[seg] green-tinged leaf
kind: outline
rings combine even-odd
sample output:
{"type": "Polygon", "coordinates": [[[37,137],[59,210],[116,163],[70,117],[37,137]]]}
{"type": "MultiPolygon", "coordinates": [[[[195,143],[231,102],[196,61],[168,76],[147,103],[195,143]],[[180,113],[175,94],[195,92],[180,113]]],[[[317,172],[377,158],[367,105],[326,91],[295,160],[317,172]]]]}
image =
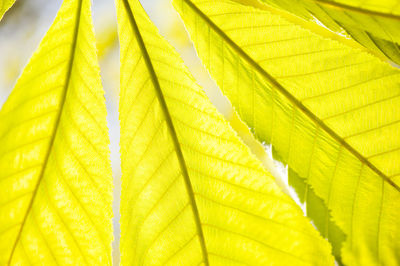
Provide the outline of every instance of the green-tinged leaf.
{"type": "MultiPolygon", "coordinates": [[[[398,0],[389,0],[379,1],[373,0],[369,1],[357,0],[260,0],[266,3],[273,5],[293,13],[308,20],[315,20],[315,18],[322,22],[325,26],[334,31],[340,31],[344,30],[354,39],[369,49],[380,52],[395,63],[400,64],[400,4],[398,0]]],[[[252,3],[253,0],[244,0],[252,3]]]]}
{"type": "Polygon", "coordinates": [[[122,177],[121,215],[121,260],[124,265],[333,265],[329,245],[310,224],[296,204],[278,188],[272,176],[266,173],[260,163],[240,140],[224,119],[216,110],[184,66],[182,61],[170,45],[159,35],[137,0],[118,0],[117,4],[121,50],[121,90],[120,105],[122,177]]]}
{"type": "Polygon", "coordinates": [[[38,49],[23,72],[9,98],[2,108],[0,114],[0,181],[1,185],[0,200],[0,265],[111,265],[112,215],[112,182],[109,155],[105,105],[95,50],[95,44],[90,9],[90,0],[71,0],[64,2],[55,21],[42,41],[38,49]]]}
{"type": "Polygon", "coordinates": [[[345,235],[332,220],[332,217],[325,204],[322,199],[318,197],[310,186],[306,183],[304,179],[300,177],[293,171],[289,168],[288,175],[288,180],[290,185],[294,187],[300,200],[302,204],[306,203],[306,212],[307,216],[311,218],[314,224],[318,229],[321,233],[323,237],[327,238],[332,244],[333,253],[336,258],[337,262],[342,263],[341,252],[341,248],[345,239],[345,235]]]}
{"type": "Polygon", "coordinates": [[[243,119],[252,129],[258,139],[272,144],[280,160],[288,165],[314,189],[316,196],[322,199],[331,212],[332,218],[347,237],[342,249],[343,262],[349,265],[397,265],[400,261],[400,228],[398,224],[400,217],[400,71],[364,52],[320,36],[298,26],[275,14],[275,9],[258,9],[227,0],[208,1],[196,0],[175,0],[175,5],[185,22],[203,62],[243,119]]]}
{"type": "Polygon", "coordinates": [[[0,0],[0,21],[4,15],[9,8],[11,8],[11,7],[15,2],[15,0],[0,0]]]}

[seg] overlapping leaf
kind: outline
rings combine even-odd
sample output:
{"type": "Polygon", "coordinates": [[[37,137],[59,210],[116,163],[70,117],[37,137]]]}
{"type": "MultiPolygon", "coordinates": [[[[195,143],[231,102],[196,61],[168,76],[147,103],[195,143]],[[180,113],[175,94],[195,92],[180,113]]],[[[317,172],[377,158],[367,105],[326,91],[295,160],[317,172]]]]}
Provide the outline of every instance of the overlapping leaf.
{"type": "Polygon", "coordinates": [[[380,52],[391,60],[400,65],[400,3],[396,0],[372,1],[352,0],[285,0],[261,0],[264,2],[280,7],[306,19],[313,20],[316,18],[333,31],[342,31],[343,29],[352,37],[366,47],[372,50],[380,52]]]}
{"type": "Polygon", "coordinates": [[[400,217],[400,137],[400,71],[364,52],[329,39],[325,39],[276,15],[274,9],[264,5],[262,9],[240,4],[229,0],[205,1],[201,0],[174,0],[175,4],[185,22],[200,56],[221,88],[229,98],[241,116],[253,130],[258,139],[272,144],[279,159],[287,164],[301,177],[306,179],[331,212],[333,219],[347,236],[342,250],[343,260],[348,265],[368,265],[372,264],[395,265],[399,263],[400,231],[398,224],[400,217]]]}
{"type": "Polygon", "coordinates": [[[54,23],[46,35],[19,79],[12,93],[0,112],[0,208],[0,265],[110,265],[112,232],[111,221],[112,182],[109,155],[105,105],[95,50],[95,41],[93,33],[90,10],[90,0],[72,0],[64,2],[54,23]]]}
{"type": "Polygon", "coordinates": [[[292,200],[278,188],[271,176],[267,174],[223,118],[215,109],[188,72],[177,54],[158,33],[137,1],[119,0],[117,4],[121,50],[121,91],[120,105],[122,170],[121,223],[121,260],[123,265],[262,265],[270,264],[281,265],[328,265],[333,263],[329,244],[321,238],[292,200]]]}

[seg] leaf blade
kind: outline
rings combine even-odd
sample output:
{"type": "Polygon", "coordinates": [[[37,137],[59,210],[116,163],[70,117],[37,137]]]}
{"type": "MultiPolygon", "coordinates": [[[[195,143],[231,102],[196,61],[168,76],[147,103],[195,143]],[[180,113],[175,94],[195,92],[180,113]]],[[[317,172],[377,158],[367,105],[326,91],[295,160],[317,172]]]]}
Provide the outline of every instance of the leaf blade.
{"type": "Polygon", "coordinates": [[[141,52],[145,61],[147,69],[149,70],[151,79],[154,87],[157,93],[156,93],[159,104],[160,103],[167,125],[168,131],[172,138],[174,146],[178,159],[180,167],[182,171],[185,182],[186,189],[188,193],[193,214],[195,218],[196,227],[201,245],[202,254],[204,259],[204,262],[207,266],[209,263],[202,230],[200,223],[200,219],[197,207],[195,203],[193,191],[191,183],[189,177],[188,171],[183,155],[173,123],[166,102],[165,98],[162,91],[156,74],[142,37],[133,15],[132,10],[127,0],[124,0],[123,2],[125,9],[128,13],[130,22],[133,27],[136,37],[140,47],[141,52]]]}
{"type": "Polygon", "coordinates": [[[0,133],[2,145],[0,165],[4,170],[1,177],[5,189],[12,188],[1,199],[2,204],[1,209],[3,219],[1,224],[2,232],[1,261],[8,264],[33,262],[67,264],[73,263],[86,264],[97,262],[111,264],[111,172],[108,156],[108,137],[105,117],[106,112],[95,51],[95,42],[91,23],[90,2],[85,0],[64,2],[55,21],[18,81],[12,93],[0,111],[0,118],[4,121],[0,127],[0,133]],[[25,196],[13,202],[13,198],[21,193],[25,196]]]}
{"type": "Polygon", "coordinates": [[[120,104],[122,169],[121,232],[121,264],[159,265],[182,263],[190,265],[201,263],[222,265],[228,263],[260,265],[270,260],[282,264],[294,262],[300,264],[321,264],[332,263],[328,245],[318,235],[303,216],[298,208],[278,187],[228,125],[220,114],[214,109],[202,90],[195,82],[174,50],[159,34],[146,15],[138,1],[130,1],[130,6],[146,49],[153,67],[166,103],[188,173],[193,193],[185,184],[182,167],[178,161],[173,139],[165,121],[165,113],[157,100],[155,84],[149,82],[150,70],[144,61],[142,51],[129,21],[123,0],[117,2],[122,61],[121,66],[121,100],[120,104]],[[193,213],[189,204],[196,204],[206,247],[202,248],[193,213]],[[277,240],[282,235],[291,240],[277,240]],[[194,202],[189,200],[190,194],[194,197],[194,202]],[[275,230],[276,236],[268,235],[275,230]],[[300,250],[297,245],[305,246],[300,250]],[[323,254],[320,258],[314,254],[323,254]]]}
{"type": "Polygon", "coordinates": [[[0,20],[2,19],[4,15],[12,6],[15,2],[15,0],[1,0],[0,5],[0,20]]]}
{"type": "Polygon", "coordinates": [[[322,0],[306,1],[285,1],[263,0],[263,2],[282,8],[308,20],[314,20],[314,16],[321,21],[326,26],[334,31],[346,31],[352,38],[373,51],[377,51],[397,64],[400,64],[400,54],[399,50],[400,36],[398,29],[400,25],[400,13],[395,1],[386,1],[378,2],[373,4],[363,3],[357,0],[353,1],[326,1],[322,0]]]}
{"type": "Polygon", "coordinates": [[[398,186],[395,163],[400,158],[387,147],[397,147],[399,141],[394,139],[397,125],[385,132],[387,140],[363,134],[364,130],[376,130],[373,135],[380,134],[380,126],[400,119],[397,114],[397,100],[399,72],[365,53],[333,41],[323,38],[284,19],[269,9],[256,8],[229,1],[206,2],[183,0],[174,2],[183,19],[203,62],[243,119],[252,128],[258,140],[273,144],[277,158],[286,163],[311,185],[318,197],[323,199],[339,228],[349,236],[343,256],[346,264],[367,263],[383,260],[389,264],[398,260],[395,252],[398,248],[391,238],[398,233],[391,217],[397,217],[399,213],[391,201],[399,197],[398,186]],[[390,162],[366,162],[371,154],[379,154],[379,149],[388,149],[390,162]],[[351,141],[346,145],[343,140],[351,131],[361,133],[359,142],[351,141]],[[323,119],[339,115],[340,120],[334,122],[323,119]],[[366,202],[370,204],[370,213],[362,212],[366,202]],[[364,201],[356,199],[360,190],[364,201]],[[358,92],[363,89],[364,94],[357,100],[358,92]],[[364,143],[375,143],[366,150],[364,143]],[[387,218],[379,218],[382,211],[387,218]],[[385,245],[376,245],[380,241],[384,241],[385,245]],[[364,232],[374,232],[365,237],[364,232]],[[380,90],[380,95],[372,92],[380,90]],[[381,226],[382,220],[387,228],[381,226]],[[357,103],[354,109],[351,103],[357,103]]]}

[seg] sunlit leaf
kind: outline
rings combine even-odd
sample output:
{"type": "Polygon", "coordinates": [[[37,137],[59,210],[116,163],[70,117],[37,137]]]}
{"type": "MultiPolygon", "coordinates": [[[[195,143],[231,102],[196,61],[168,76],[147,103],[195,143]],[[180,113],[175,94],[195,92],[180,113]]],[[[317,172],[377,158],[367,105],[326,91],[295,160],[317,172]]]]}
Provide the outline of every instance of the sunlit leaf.
{"type": "Polygon", "coordinates": [[[118,0],[117,4],[121,50],[121,85],[120,104],[122,179],[121,214],[121,260],[123,265],[268,265],[331,265],[333,261],[328,243],[322,239],[292,200],[278,188],[272,176],[268,174],[209,101],[202,90],[195,82],[172,47],[159,35],[137,0],[118,0]]]}
{"type": "Polygon", "coordinates": [[[333,31],[344,31],[363,45],[372,50],[378,51],[391,60],[400,65],[400,4],[398,0],[369,1],[357,0],[260,0],[279,7],[289,11],[305,19],[312,20],[316,18],[333,31]]]}
{"type": "Polygon", "coordinates": [[[0,265],[110,265],[112,232],[111,221],[112,181],[109,154],[105,104],[97,62],[90,7],[90,0],[72,0],[64,2],[56,19],[23,72],[10,96],[0,111],[0,181],[1,185],[0,202],[0,265]]]}
{"type": "Polygon", "coordinates": [[[369,265],[373,264],[394,265],[399,264],[400,210],[400,71],[365,52],[315,34],[312,29],[304,29],[277,15],[276,10],[265,5],[261,9],[227,0],[206,1],[198,0],[175,0],[175,5],[184,20],[203,62],[243,119],[252,129],[258,139],[272,144],[277,158],[288,165],[311,186],[317,196],[322,199],[331,212],[332,218],[346,236],[342,251],[343,261],[349,265],[369,265]]]}
{"type": "Polygon", "coordinates": [[[4,15],[9,8],[11,8],[11,7],[15,2],[15,0],[0,0],[0,21],[4,15]]]}
{"type": "Polygon", "coordinates": [[[341,249],[346,236],[343,232],[336,224],[333,220],[329,210],[327,208],[323,200],[315,194],[314,190],[306,183],[304,179],[300,177],[293,171],[290,168],[288,171],[288,181],[291,186],[294,187],[300,200],[302,204],[306,203],[305,209],[306,209],[307,216],[311,218],[314,224],[325,238],[328,238],[332,245],[332,251],[335,257],[337,262],[342,263],[341,249]]]}

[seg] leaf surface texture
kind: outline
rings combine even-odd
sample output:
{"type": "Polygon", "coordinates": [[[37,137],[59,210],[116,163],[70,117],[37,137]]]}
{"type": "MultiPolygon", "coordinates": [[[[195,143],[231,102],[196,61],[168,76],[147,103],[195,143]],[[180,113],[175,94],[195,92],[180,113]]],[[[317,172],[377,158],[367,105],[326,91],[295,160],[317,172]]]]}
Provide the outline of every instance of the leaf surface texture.
{"type": "Polygon", "coordinates": [[[322,22],[325,26],[334,31],[344,31],[357,41],[371,50],[378,51],[394,62],[400,65],[400,4],[398,0],[390,0],[378,1],[372,0],[368,1],[356,0],[277,0],[260,0],[266,3],[270,4],[291,12],[307,20],[315,20],[315,18],[322,22]]]}
{"type": "Polygon", "coordinates": [[[272,176],[266,173],[257,159],[251,155],[249,150],[240,140],[224,119],[216,110],[184,66],[182,61],[174,50],[160,35],[145,13],[138,1],[118,0],[117,11],[121,49],[121,79],[120,108],[122,176],[121,213],[121,265],[264,265],[268,264],[285,265],[332,265],[333,261],[328,243],[322,239],[292,200],[278,188],[272,176]]]}
{"type": "Polygon", "coordinates": [[[26,67],[0,113],[0,180],[2,191],[0,195],[0,265],[111,265],[112,215],[112,181],[108,147],[109,141],[106,120],[106,110],[97,61],[89,0],[73,0],[64,2],[54,22],[26,67]]]}
{"type": "Polygon", "coordinates": [[[399,262],[400,243],[396,240],[400,235],[398,223],[400,216],[400,137],[400,72],[367,53],[335,41],[323,38],[307,29],[301,28],[269,10],[260,9],[227,0],[208,1],[188,0],[174,0],[175,5],[185,23],[203,62],[243,119],[251,128],[259,140],[272,144],[277,158],[288,165],[313,188],[317,196],[322,199],[330,211],[335,222],[346,235],[346,240],[342,249],[343,261],[349,265],[368,265],[373,264],[394,265],[399,262]]]}

